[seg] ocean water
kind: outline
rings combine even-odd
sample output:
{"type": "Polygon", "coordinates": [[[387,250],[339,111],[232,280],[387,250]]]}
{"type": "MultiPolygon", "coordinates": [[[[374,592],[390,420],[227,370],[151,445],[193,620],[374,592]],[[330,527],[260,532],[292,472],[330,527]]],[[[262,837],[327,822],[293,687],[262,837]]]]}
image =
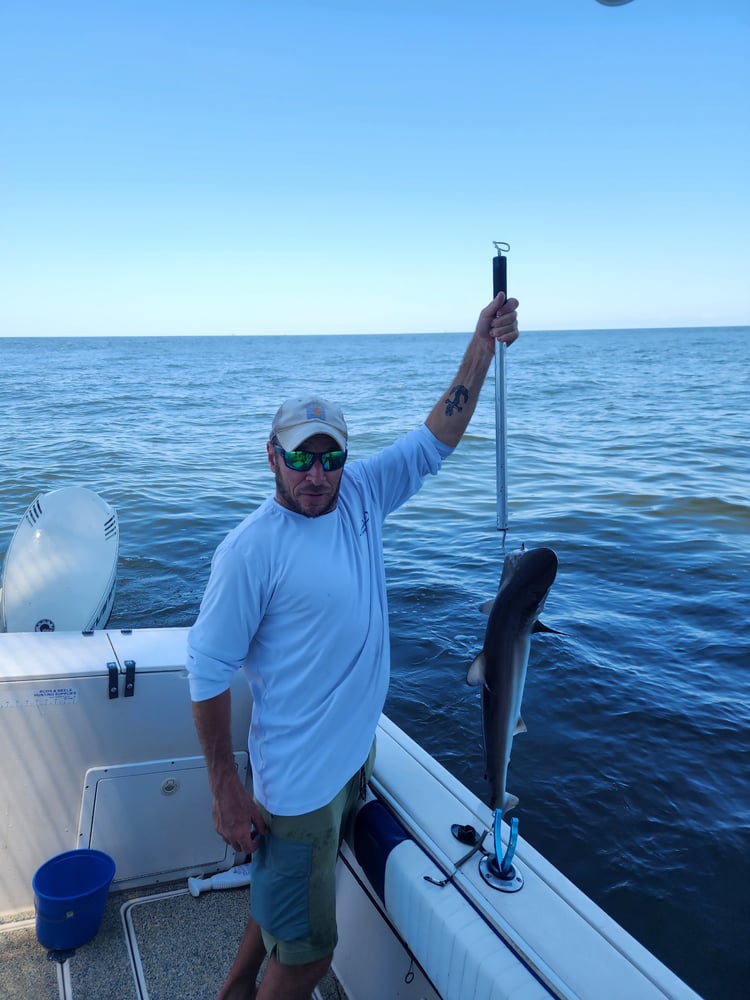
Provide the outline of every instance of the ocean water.
{"type": "MultiPolygon", "coordinates": [[[[508,785],[519,798],[520,833],[701,994],[711,998],[744,997],[750,980],[750,471],[750,328],[525,333],[507,354],[509,530],[506,547],[551,545],[561,564],[543,619],[565,634],[534,638],[522,712],[529,731],[515,741],[508,785]]],[[[0,500],[0,558],[26,508],[38,493],[77,483],[100,492],[119,512],[121,540],[113,627],[186,626],[195,619],[215,545],[273,489],[263,449],[272,415],[282,398],[310,388],[339,399],[348,417],[352,459],[367,455],[419,423],[454,376],[468,334],[361,337],[0,339],[0,402],[5,419],[0,500]]],[[[481,645],[485,621],[477,606],[495,593],[503,559],[502,539],[496,529],[494,398],[491,372],[469,432],[439,475],[389,521],[386,534],[393,670],[387,712],[482,797],[485,793],[479,695],[464,683],[467,667],[481,645]]]]}

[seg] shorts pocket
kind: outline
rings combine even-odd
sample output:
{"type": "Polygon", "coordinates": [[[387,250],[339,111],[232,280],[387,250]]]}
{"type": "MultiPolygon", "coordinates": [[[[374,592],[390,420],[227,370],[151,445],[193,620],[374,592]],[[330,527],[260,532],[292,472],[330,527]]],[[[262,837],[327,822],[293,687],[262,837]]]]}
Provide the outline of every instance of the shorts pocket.
{"type": "Polygon", "coordinates": [[[266,932],[282,941],[291,941],[310,936],[309,899],[312,853],[312,844],[281,839],[270,834],[264,837],[260,847],[252,856],[253,874],[251,894],[251,909],[254,918],[266,932]]]}

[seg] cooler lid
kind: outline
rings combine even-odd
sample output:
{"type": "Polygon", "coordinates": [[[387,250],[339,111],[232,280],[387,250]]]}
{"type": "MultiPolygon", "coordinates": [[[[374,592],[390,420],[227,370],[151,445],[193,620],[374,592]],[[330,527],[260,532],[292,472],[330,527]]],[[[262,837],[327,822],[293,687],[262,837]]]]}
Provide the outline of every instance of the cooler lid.
{"type": "Polygon", "coordinates": [[[146,628],[130,630],[108,630],[107,635],[121,668],[125,669],[125,661],[135,662],[136,673],[174,671],[186,672],[187,640],[188,628],[146,628]]]}
{"type": "Polygon", "coordinates": [[[0,682],[69,677],[104,676],[108,674],[108,663],[114,660],[113,650],[106,633],[102,631],[89,633],[57,631],[45,632],[22,632],[0,633],[0,682]]]}

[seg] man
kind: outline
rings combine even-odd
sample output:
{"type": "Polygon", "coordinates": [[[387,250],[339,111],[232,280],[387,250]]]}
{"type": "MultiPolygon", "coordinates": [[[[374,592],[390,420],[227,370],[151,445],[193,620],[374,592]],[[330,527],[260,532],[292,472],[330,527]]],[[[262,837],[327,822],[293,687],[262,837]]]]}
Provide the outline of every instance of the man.
{"type": "Polygon", "coordinates": [[[206,759],[213,797],[215,828],[236,851],[253,854],[252,912],[237,958],[216,1000],[249,1000],[256,996],[256,978],[266,953],[270,959],[257,993],[258,1000],[306,999],[329,967],[336,940],[334,868],[342,831],[373,769],[375,731],[389,683],[389,643],[382,533],[383,519],[415,493],[459,442],[474,411],[498,339],[509,345],[517,338],[516,301],[500,294],[482,312],[454,381],[429,414],[425,424],[371,458],[347,466],[347,427],[340,408],[316,396],[287,400],[274,416],[266,454],[276,482],[275,494],[229,534],[217,550],[199,616],[188,639],[188,664],[195,722],[206,759]],[[253,797],[243,787],[234,768],[230,734],[230,678],[240,668],[245,670],[253,697],[249,744],[253,778],[253,797]]]}

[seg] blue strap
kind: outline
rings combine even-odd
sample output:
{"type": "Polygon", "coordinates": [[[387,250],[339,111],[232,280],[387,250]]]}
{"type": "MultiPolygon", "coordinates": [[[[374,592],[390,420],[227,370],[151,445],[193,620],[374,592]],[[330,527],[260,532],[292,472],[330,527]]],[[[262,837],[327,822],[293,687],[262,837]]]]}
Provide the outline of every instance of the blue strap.
{"type": "Polygon", "coordinates": [[[500,866],[501,874],[504,876],[508,875],[512,868],[512,863],[516,848],[518,836],[518,819],[514,817],[511,821],[511,830],[509,840],[508,848],[500,866]]]}
{"type": "Polygon", "coordinates": [[[518,817],[512,818],[510,825],[510,833],[508,847],[504,854],[502,846],[501,835],[502,809],[495,809],[494,832],[494,838],[495,854],[499,868],[502,877],[507,877],[511,870],[513,858],[516,850],[518,835],[518,817]]]}

